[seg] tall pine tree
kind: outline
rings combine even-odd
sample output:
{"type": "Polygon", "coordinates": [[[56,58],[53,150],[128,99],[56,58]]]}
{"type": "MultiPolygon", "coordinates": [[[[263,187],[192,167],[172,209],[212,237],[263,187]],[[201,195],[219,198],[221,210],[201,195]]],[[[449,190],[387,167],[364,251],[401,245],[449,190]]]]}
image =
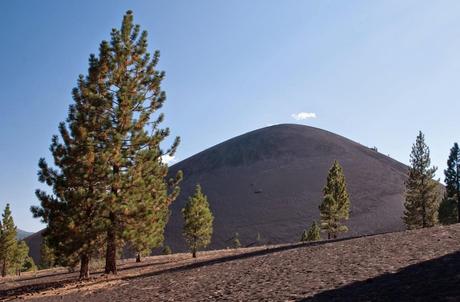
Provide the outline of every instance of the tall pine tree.
{"type": "Polygon", "coordinates": [[[182,211],[184,219],[184,225],[183,234],[188,245],[192,253],[194,259],[199,248],[206,247],[211,241],[213,229],[213,216],[208,203],[207,198],[202,192],[200,185],[197,185],[193,196],[189,197],[188,201],[182,211]]]}
{"type": "Polygon", "coordinates": [[[174,155],[179,142],[178,137],[165,152],[159,145],[168,137],[170,130],[158,127],[165,117],[161,114],[153,120],[153,115],[165,102],[165,94],[159,86],[165,74],[155,68],[159,59],[159,51],[152,56],[147,52],[147,32],[141,32],[139,26],[133,24],[133,14],[128,10],[123,19],[121,29],[112,29],[110,42],[103,41],[100,45],[99,56],[90,55],[88,77],[80,76],[77,88],[73,92],[75,103],[69,112],[68,127],[61,123],[60,129],[63,144],[54,136],[51,150],[58,170],[49,167],[44,160],[40,161],[40,180],[53,187],[53,196],[38,190],[37,195],[41,201],[41,208],[32,208],[34,214],[48,223],[47,236],[54,251],[58,254],[67,254],[66,259],[81,259],[81,275],[86,276],[90,257],[99,253],[100,247],[105,245],[106,273],[117,273],[116,258],[118,249],[128,242],[134,245],[139,251],[159,246],[163,240],[163,233],[168,215],[168,206],[179,194],[178,184],[182,176],[180,171],[174,179],[167,180],[168,166],[161,161],[163,155],[174,155]]]}
{"type": "Polygon", "coordinates": [[[320,226],[323,231],[327,232],[329,238],[327,239],[336,238],[339,233],[348,231],[348,228],[342,224],[344,220],[348,220],[350,208],[350,199],[346,187],[345,177],[342,168],[338,162],[335,160],[328,173],[326,185],[323,190],[324,197],[322,203],[319,207],[320,213],[320,226]]]}
{"type": "Polygon", "coordinates": [[[451,148],[449,157],[447,163],[447,169],[444,170],[446,190],[443,199],[440,204],[438,212],[438,218],[441,224],[450,224],[460,222],[460,149],[457,143],[454,143],[454,146],[451,148]]]}
{"type": "MultiPolygon", "coordinates": [[[[35,192],[41,203],[40,207],[31,207],[34,217],[40,217],[47,225],[44,235],[46,243],[57,254],[60,265],[74,266],[80,261],[80,278],[85,278],[89,276],[89,258],[100,255],[100,247],[103,243],[104,224],[100,221],[104,211],[102,205],[106,197],[107,183],[107,160],[105,150],[106,146],[104,142],[106,135],[104,131],[109,123],[107,117],[101,113],[106,105],[101,95],[105,88],[99,79],[107,73],[104,67],[107,62],[98,59],[92,54],[89,60],[88,76],[80,75],[77,84],[72,93],[74,102],[70,107],[66,123],[60,123],[59,128],[61,140],[55,135],[52,139],[50,150],[54,160],[54,167],[50,167],[42,157],[39,162],[39,180],[52,188],[53,195],[39,189],[35,192]]],[[[100,57],[104,57],[108,50],[104,47],[100,47],[100,57]]]]}
{"type": "Polygon", "coordinates": [[[406,180],[405,207],[404,215],[403,219],[408,229],[424,228],[434,226],[436,222],[439,196],[439,191],[437,182],[433,179],[437,168],[431,166],[430,153],[429,148],[425,142],[424,134],[420,131],[412,148],[410,159],[410,165],[408,173],[408,179],[406,180]]]}
{"type": "Polygon", "coordinates": [[[14,266],[14,257],[16,252],[17,246],[16,235],[17,237],[17,229],[14,222],[10,208],[10,204],[6,204],[2,217],[0,229],[0,257],[1,273],[2,277],[6,276],[10,267],[10,266],[14,266]]]}
{"type": "Polygon", "coordinates": [[[140,31],[140,25],[134,25],[132,12],[128,11],[125,15],[120,29],[112,29],[110,42],[102,42],[101,48],[108,49],[99,60],[108,62],[105,66],[107,73],[99,80],[105,88],[103,95],[106,106],[104,113],[110,122],[104,133],[106,148],[108,170],[107,189],[109,193],[103,202],[104,212],[103,216],[106,233],[106,273],[117,273],[116,260],[117,250],[125,242],[131,242],[139,252],[159,246],[163,240],[163,234],[168,215],[168,207],[177,196],[179,192],[178,184],[182,177],[181,171],[173,179],[167,180],[168,166],[160,159],[165,155],[173,156],[179,143],[178,136],[169,149],[163,151],[159,145],[170,135],[169,128],[159,128],[159,124],[163,121],[164,115],[160,114],[153,120],[153,116],[162,106],[166,97],[160,86],[165,74],[156,68],[159,58],[158,50],[151,56],[147,49],[147,31],[140,31]]]}

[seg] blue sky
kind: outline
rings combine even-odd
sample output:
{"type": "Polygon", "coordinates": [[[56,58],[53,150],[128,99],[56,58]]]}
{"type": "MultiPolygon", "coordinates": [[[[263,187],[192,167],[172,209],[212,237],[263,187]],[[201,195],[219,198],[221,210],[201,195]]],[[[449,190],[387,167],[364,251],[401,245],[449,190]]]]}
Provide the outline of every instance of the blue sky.
{"type": "Polygon", "coordinates": [[[44,226],[30,215],[29,206],[38,203],[33,191],[40,186],[36,176],[38,158],[49,157],[50,135],[57,133],[57,124],[66,118],[67,110],[78,74],[86,72],[88,55],[95,52],[101,40],[108,39],[111,28],[119,26],[124,12],[131,8],[134,12],[136,22],[149,32],[150,50],[161,50],[160,66],[167,74],[163,87],[169,95],[163,111],[173,135],[181,135],[182,143],[177,154],[178,161],[219,142],[254,129],[277,123],[302,123],[335,132],[368,146],[377,146],[381,152],[407,164],[411,146],[419,130],[423,131],[431,148],[433,163],[441,168],[437,176],[441,177],[450,147],[459,137],[457,127],[460,108],[460,1],[425,1],[419,0],[371,1],[225,0],[191,1],[1,1],[0,36],[0,133],[2,143],[0,147],[0,208],[10,201],[17,226],[34,232],[44,226]],[[309,113],[304,120],[294,120],[292,114],[309,113]]]}

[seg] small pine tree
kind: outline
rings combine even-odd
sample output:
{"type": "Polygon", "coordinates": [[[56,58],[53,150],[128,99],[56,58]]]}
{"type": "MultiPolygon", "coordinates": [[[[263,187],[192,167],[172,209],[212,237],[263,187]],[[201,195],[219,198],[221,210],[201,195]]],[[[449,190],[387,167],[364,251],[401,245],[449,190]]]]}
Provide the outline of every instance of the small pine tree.
{"type": "Polygon", "coordinates": [[[433,180],[437,167],[431,167],[430,153],[429,148],[426,144],[423,133],[420,131],[412,148],[410,159],[410,165],[406,182],[405,207],[404,215],[403,219],[408,229],[412,229],[430,227],[436,225],[439,195],[438,184],[433,180]]]}
{"type": "Polygon", "coordinates": [[[454,145],[451,149],[447,163],[447,168],[448,169],[444,170],[446,190],[443,199],[439,205],[438,216],[439,222],[443,224],[450,224],[460,222],[460,153],[460,149],[457,143],[454,143],[454,145]]]}
{"type": "Polygon", "coordinates": [[[457,202],[451,198],[447,197],[447,193],[446,193],[440,203],[438,210],[438,219],[440,223],[445,225],[457,223],[458,221],[458,213],[457,202]]]}
{"type": "Polygon", "coordinates": [[[348,231],[348,229],[345,225],[341,225],[343,220],[348,220],[350,208],[350,199],[346,187],[345,177],[342,168],[337,161],[335,161],[328,173],[326,185],[323,191],[324,196],[322,204],[319,206],[320,214],[320,228],[328,234],[328,239],[336,238],[339,233],[348,231]]]}
{"type": "Polygon", "coordinates": [[[257,232],[256,241],[257,244],[260,244],[262,242],[262,238],[260,232],[257,232]]]}
{"type": "Polygon", "coordinates": [[[12,272],[14,269],[14,271],[16,275],[20,275],[23,270],[24,272],[24,267],[29,257],[28,255],[29,251],[29,247],[27,245],[24,241],[20,241],[16,243],[16,245],[12,259],[11,265],[12,267],[12,272]]]}
{"type": "Polygon", "coordinates": [[[172,254],[172,250],[169,245],[165,245],[162,251],[162,252],[164,255],[168,255],[172,254]]]}
{"type": "Polygon", "coordinates": [[[1,269],[1,273],[2,277],[6,276],[8,272],[9,266],[13,264],[17,246],[16,235],[17,237],[17,229],[14,223],[12,215],[9,204],[7,204],[4,210],[3,217],[1,224],[0,231],[0,253],[1,269]]]}
{"type": "Polygon", "coordinates": [[[23,264],[22,268],[22,272],[36,271],[37,269],[37,268],[34,261],[33,260],[30,256],[26,256],[26,257],[23,264]]]}
{"type": "Polygon", "coordinates": [[[233,238],[233,245],[235,249],[237,249],[241,247],[241,243],[239,238],[239,234],[240,233],[236,232],[233,238]]]}
{"type": "Polygon", "coordinates": [[[188,201],[182,211],[184,219],[184,225],[183,234],[188,245],[192,253],[194,259],[199,248],[207,247],[211,241],[213,229],[213,216],[208,203],[207,198],[202,192],[201,186],[197,185],[193,196],[189,197],[188,201]]]}
{"type": "Polygon", "coordinates": [[[316,221],[314,221],[308,230],[307,234],[306,241],[317,241],[321,240],[321,238],[320,231],[321,231],[320,227],[316,221]]]}
{"type": "Polygon", "coordinates": [[[56,258],[54,252],[54,251],[50,246],[45,237],[42,242],[40,250],[40,267],[43,268],[49,268],[53,267],[56,263],[56,258]]]}
{"type": "Polygon", "coordinates": [[[306,228],[302,233],[300,240],[302,242],[307,242],[308,240],[308,231],[306,228]]]}

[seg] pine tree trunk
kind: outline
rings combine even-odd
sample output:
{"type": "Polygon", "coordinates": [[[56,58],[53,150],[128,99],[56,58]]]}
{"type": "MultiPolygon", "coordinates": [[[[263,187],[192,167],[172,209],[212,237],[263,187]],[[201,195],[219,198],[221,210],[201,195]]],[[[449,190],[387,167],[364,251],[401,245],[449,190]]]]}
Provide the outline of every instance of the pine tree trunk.
{"type": "Polygon", "coordinates": [[[137,263],[141,262],[141,257],[140,253],[137,253],[136,260],[137,263]]]}
{"type": "Polygon", "coordinates": [[[85,279],[89,278],[89,258],[86,254],[82,254],[80,260],[80,274],[79,278],[81,279],[85,279]]]}
{"type": "Polygon", "coordinates": [[[113,226],[111,226],[107,232],[107,243],[106,256],[105,273],[107,274],[114,273],[112,274],[117,274],[116,261],[116,235],[113,226]]]}
{"type": "Polygon", "coordinates": [[[196,249],[193,249],[192,252],[192,257],[195,258],[196,258],[196,249]]]}

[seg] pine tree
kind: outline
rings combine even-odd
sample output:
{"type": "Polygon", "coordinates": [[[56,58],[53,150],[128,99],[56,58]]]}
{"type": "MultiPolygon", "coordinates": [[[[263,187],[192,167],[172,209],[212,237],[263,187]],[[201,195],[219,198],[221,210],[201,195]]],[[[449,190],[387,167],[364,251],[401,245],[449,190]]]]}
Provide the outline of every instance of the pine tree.
{"type": "Polygon", "coordinates": [[[16,243],[16,244],[13,255],[11,264],[14,271],[16,275],[20,275],[22,271],[27,270],[24,266],[26,265],[26,260],[27,262],[29,257],[28,255],[29,251],[29,247],[27,245],[24,241],[20,241],[16,243]]]}
{"type": "Polygon", "coordinates": [[[15,255],[17,247],[17,243],[16,239],[17,231],[12,215],[9,204],[6,204],[2,218],[1,226],[0,231],[0,255],[1,271],[2,277],[6,277],[10,265],[13,265],[15,255]]]}
{"type": "Polygon", "coordinates": [[[46,239],[47,238],[44,238],[41,245],[40,252],[40,267],[43,268],[49,268],[53,267],[56,263],[56,257],[54,251],[50,246],[46,239]]]}
{"type": "Polygon", "coordinates": [[[460,153],[460,149],[457,143],[454,143],[454,146],[451,148],[449,157],[447,163],[447,168],[448,169],[444,170],[446,190],[443,199],[440,204],[438,212],[438,218],[440,223],[445,224],[450,224],[460,222],[460,153]]]}
{"type": "Polygon", "coordinates": [[[140,32],[140,27],[133,24],[133,15],[129,10],[124,16],[121,29],[112,29],[110,42],[103,41],[100,45],[98,56],[90,55],[88,77],[80,76],[77,87],[73,90],[74,103],[70,108],[66,126],[63,122],[60,127],[63,144],[54,136],[51,149],[57,169],[49,168],[44,159],[40,161],[40,180],[53,188],[53,196],[37,190],[42,207],[33,207],[34,214],[48,224],[45,234],[56,254],[66,256],[58,262],[65,261],[69,265],[79,260],[81,264],[80,275],[86,278],[90,258],[99,255],[101,245],[106,247],[105,255],[106,259],[105,273],[116,273],[116,259],[120,246],[130,242],[140,253],[162,244],[164,228],[168,217],[168,207],[179,193],[178,184],[183,174],[179,171],[174,179],[167,180],[168,166],[161,161],[163,155],[174,155],[180,139],[175,139],[171,147],[164,152],[159,145],[169,136],[170,130],[158,128],[164,117],[161,113],[153,120],[153,115],[165,102],[165,94],[159,86],[165,74],[155,68],[159,59],[159,51],[152,56],[147,51],[147,31],[140,32]]]}
{"type": "Polygon", "coordinates": [[[233,245],[235,249],[237,249],[241,247],[241,243],[239,238],[239,234],[237,231],[234,235],[233,240],[233,245]]]}
{"type": "Polygon", "coordinates": [[[324,196],[322,204],[319,206],[320,214],[320,226],[323,231],[327,232],[329,240],[331,238],[336,238],[339,233],[348,231],[348,229],[345,225],[341,225],[343,220],[348,220],[349,216],[350,202],[349,196],[347,192],[345,178],[342,168],[337,161],[335,161],[328,173],[326,185],[323,191],[324,196]]]}
{"type": "Polygon", "coordinates": [[[300,240],[302,242],[307,242],[308,240],[308,231],[306,228],[302,233],[300,240]]]}
{"type": "Polygon", "coordinates": [[[202,192],[201,186],[197,185],[193,196],[189,197],[188,201],[182,211],[184,219],[184,225],[183,234],[188,245],[192,253],[194,259],[199,248],[207,247],[211,241],[213,229],[213,216],[208,203],[207,198],[202,192]]]}
{"type": "MultiPolygon", "coordinates": [[[[89,61],[88,76],[80,75],[76,87],[72,92],[74,103],[70,105],[67,120],[59,124],[59,129],[61,140],[56,135],[52,137],[52,141],[50,149],[54,160],[54,167],[50,167],[42,157],[39,162],[39,181],[51,187],[53,194],[37,189],[36,194],[41,203],[41,207],[31,207],[34,217],[39,217],[48,225],[43,235],[48,246],[58,255],[60,264],[73,267],[80,261],[80,278],[89,278],[89,262],[91,257],[99,255],[100,247],[103,243],[101,233],[105,230],[100,218],[103,213],[102,203],[106,196],[107,186],[105,182],[107,173],[106,164],[108,160],[104,151],[105,128],[108,122],[107,118],[100,113],[105,104],[100,94],[104,92],[99,79],[107,72],[102,61],[91,55],[89,61]]],[[[101,57],[107,52],[106,48],[100,47],[101,57]]]]}
{"type": "Polygon", "coordinates": [[[321,238],[320,231],[321,231],[320,227],[316,221],[314,221],[310,227],[307,232],[306,237],[304,241],[316,241],[321,240],[321,238]]]}
{"type": "Polygon", "coordinates": [[[412,148],[410,159],[410,165],[406,182],[405,207],[404,215],[403,219],[408,229],[424,228],[434,226],[436,222],[438,205],[439,193],[438,184],[433,178],[437,169],[436,167],[431,167],[430,153],[429,148],[426,144],[423,133],[420,131],[412,148]]]}
{"type": "Polygon", "coordinates": [[[168,208],[179,192],[178,184],[182,176],[180,171],[173,180],[167,181],[168,166],[161,161],[162,156],[167,155],[173,156],[179,143],[178,136],[170,148],[164,152],[159,146],[170,134],[169,128],[161,129],[159,125],[165,117],[162,113],[153,120],[153,116],[162,106],[166,97],[160,86],[165,74],[155,68],[160,58],[157,50],[152,57],[147,50],[147,31],[140,31],[140,25],[134,25],[132,12],[128,11],[125,15],[120,30],[113,28],[110,42],[102,42],[101,48],[106,49],[99,60],[108,62],[105,66],[107,73],[99,80],[105,88],[103,95],[107,107],[103,110],[110,123],[104,132],[107,137],[105,141],[107,154],[109,194],[104,202],[106,237],[106,273],[116,273],[116,258],[117,250],[123,242],[129,242],[138,248],[138,252],[162,245],[164,228],[168,217],[168,208]]]}

